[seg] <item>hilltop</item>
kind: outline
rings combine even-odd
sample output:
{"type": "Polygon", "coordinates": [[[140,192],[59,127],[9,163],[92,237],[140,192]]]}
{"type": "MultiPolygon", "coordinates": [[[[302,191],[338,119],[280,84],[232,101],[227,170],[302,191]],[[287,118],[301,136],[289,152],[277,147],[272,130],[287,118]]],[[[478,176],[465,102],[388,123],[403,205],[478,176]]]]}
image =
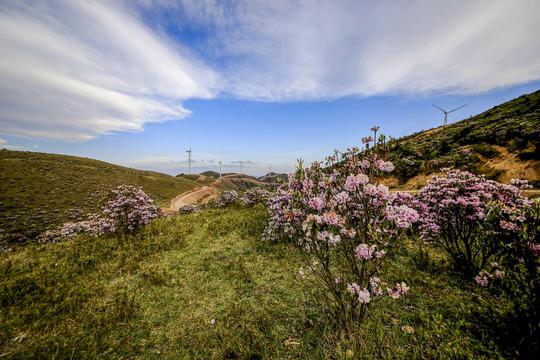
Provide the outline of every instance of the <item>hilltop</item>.
{"type": "Polygon", "coordinates": [[[101,193],[124,183],[142,188],[159,205],[166,205],[174,196],[199,186],[196,182],[183,178],[177,178],[157,172],[137,170],[91,159],[72,156],[18,151],[0,150],[0,159],[0,228],[5,236],[13,235],[21,240],[32,237],[65,221],[78,221],[84,219],[87,214],[99,212],[101,193]]]}
{"type": "Polygon", "coordinates": [[[487,178],[507,183],[513,178],[528,179],[536,187],[540,187],[540,90],[504,103],[476,116],[448,125],[413,134],[391,142],[392,148],[389,158],[396,166],[392,178],[387,181],[388,185],[401,188],[417,189],[425,185],[425,181],[445,167],[454,167],[468,170],[477,174],[484,174],[487,178]]]}

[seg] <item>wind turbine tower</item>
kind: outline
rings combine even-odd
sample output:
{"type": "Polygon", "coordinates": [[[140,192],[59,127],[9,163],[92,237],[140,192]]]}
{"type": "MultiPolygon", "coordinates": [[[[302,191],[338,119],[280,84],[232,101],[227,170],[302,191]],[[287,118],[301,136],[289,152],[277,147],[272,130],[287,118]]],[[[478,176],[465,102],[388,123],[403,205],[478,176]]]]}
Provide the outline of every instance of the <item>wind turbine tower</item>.
{"type": "Polygon", "coordinates": [[[222,179],[222,161],[219,161],[220,170],[219,179],[222,179]]]}
{"type": "Polygon", "coordinates": [[[191,154],[192,150],[191,152],[191,146],[190,149],[186,151],[188,154],[189,171],[189,174],[191,174],[191,154]]]}
{"type": "Polygon", "coordinates": [[[447,116],[448,114],[464,107],[468,105],[468,103],[466,104],[461,106],[450,111],[446,111],[443,109],[433,104],[432,105],[440,110],[445,114],[444,125],[446,128],[447,124],[447,116]]]}
{"type": "Polygon", "coordinates": [[[240,162],[240,174],[242,174],[242,161],[238,161],[240,162]]]}

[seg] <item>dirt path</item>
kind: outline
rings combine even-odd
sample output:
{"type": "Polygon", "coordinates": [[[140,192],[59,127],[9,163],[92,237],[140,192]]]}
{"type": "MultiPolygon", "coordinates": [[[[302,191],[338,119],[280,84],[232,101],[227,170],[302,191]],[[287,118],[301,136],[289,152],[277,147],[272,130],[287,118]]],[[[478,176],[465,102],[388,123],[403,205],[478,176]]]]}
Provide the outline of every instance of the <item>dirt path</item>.
{"type": "Polygon", "coordinates": [[[213,186],[203,186],[191,190],[181,194],[175,197],[171,200],[169,208],[162,208],[162,212],[170,214],[178,212],[179,208],[185,205],[193,205],[197,204],[200,199],[204,197],[201,203],[206,203],[218,196],[218,190],[213,186]]]}

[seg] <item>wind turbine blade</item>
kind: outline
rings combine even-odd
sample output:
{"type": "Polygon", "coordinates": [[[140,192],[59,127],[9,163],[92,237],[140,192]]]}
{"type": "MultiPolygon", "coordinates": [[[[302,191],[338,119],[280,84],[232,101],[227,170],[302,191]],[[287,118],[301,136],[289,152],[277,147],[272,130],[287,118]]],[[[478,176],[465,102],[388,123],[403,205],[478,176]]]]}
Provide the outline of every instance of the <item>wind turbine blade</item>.
{"type": "Polygon", "coordinates": [[[432,105],[445,113],[446,113],[446,111],[439,107],[433,104],[432,105]]]}
{"type": "Polygon", "coordinates": [[[468,103],[466,104],[461,106],[448,112],[449,113],[455,111],[468,105],[468,103]]]}

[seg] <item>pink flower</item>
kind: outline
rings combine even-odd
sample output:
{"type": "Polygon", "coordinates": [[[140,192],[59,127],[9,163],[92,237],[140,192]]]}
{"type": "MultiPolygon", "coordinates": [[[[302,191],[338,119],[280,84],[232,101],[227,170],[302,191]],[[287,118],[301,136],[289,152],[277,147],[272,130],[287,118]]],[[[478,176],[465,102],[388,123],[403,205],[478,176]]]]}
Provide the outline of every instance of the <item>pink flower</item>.
{"type": "Polygon", "coordinates": [[[405,282],[400,283],[402,284],[397,283],[396,285],[397,287],[397,292],[398,290],[401,294],[405,294],[409,289],[409,288],[405,282]]]}
{"type": "Polygon", "coordinates": [[[365,259],[369,259],[372,258],[372,255],[376,248],[376,245],[372,245],[371,247],[366,244],[361,244],[357,247],[356,252],[356,254],[357,258],[361,259],[361,258],[365,259]]]}
{"type": "Polygon", "coordinates": [[[340,222],[340,216],[334,211],[330,212],[327,212],[323,214],[323,221],[328,225],[338,225],[340,222]]]}
{"type": "Polygon", "coordinates": [[[350,175],[347,177],[345,185],[344,184],[344,189],[351,192],[357,190],[360,185],[364,185],[368,183],[369,182],[369,178],[367,175],[363,174],[359,174],[357,175],[350,175]]]}
{"type": "Polygon", "coordinates": [[[375,163],[375,165],[380,171],[385,172],[390,172],[394,170],[394,166],[392,162],[388,161],[378,160],[375,163]]]}
{"type": "Polygon", "coordinates": [[[399,291],[394,292],[391,288],[387,288],[388,295],[393,298],[396,299],[400,297],[400,295],[399,291]]]}
{"type": "Polygon", "coordinates": [[[351,283],[353,284],[347,284],[348,290],[350,293],[354,295],[359,293],[360,291],[360,287],[355,283],[351,283]]]}
{"type": "Polygon", "coordinates": [[[363,290],[358,293],[358,300],[360,303],[364,303],[366,304],[370,302],[371,300],[370,294],[368,290],[364,288],[363,290]]]}
{"type": "Polygon", "coordinates": [[[475,281],[480,285],[485,287],[486,286],[488,285],[488,280],[486,276],[484,275],[482,276],[477,276],[475,277],[475,281]]]}
{"type": "Polygon", "coordinates": [[[317,197],[309,199],[308,205],[313,209],[319,211],[323,209],[325,205],[325,201],[323,198],[319,197],[317,197]]]}

